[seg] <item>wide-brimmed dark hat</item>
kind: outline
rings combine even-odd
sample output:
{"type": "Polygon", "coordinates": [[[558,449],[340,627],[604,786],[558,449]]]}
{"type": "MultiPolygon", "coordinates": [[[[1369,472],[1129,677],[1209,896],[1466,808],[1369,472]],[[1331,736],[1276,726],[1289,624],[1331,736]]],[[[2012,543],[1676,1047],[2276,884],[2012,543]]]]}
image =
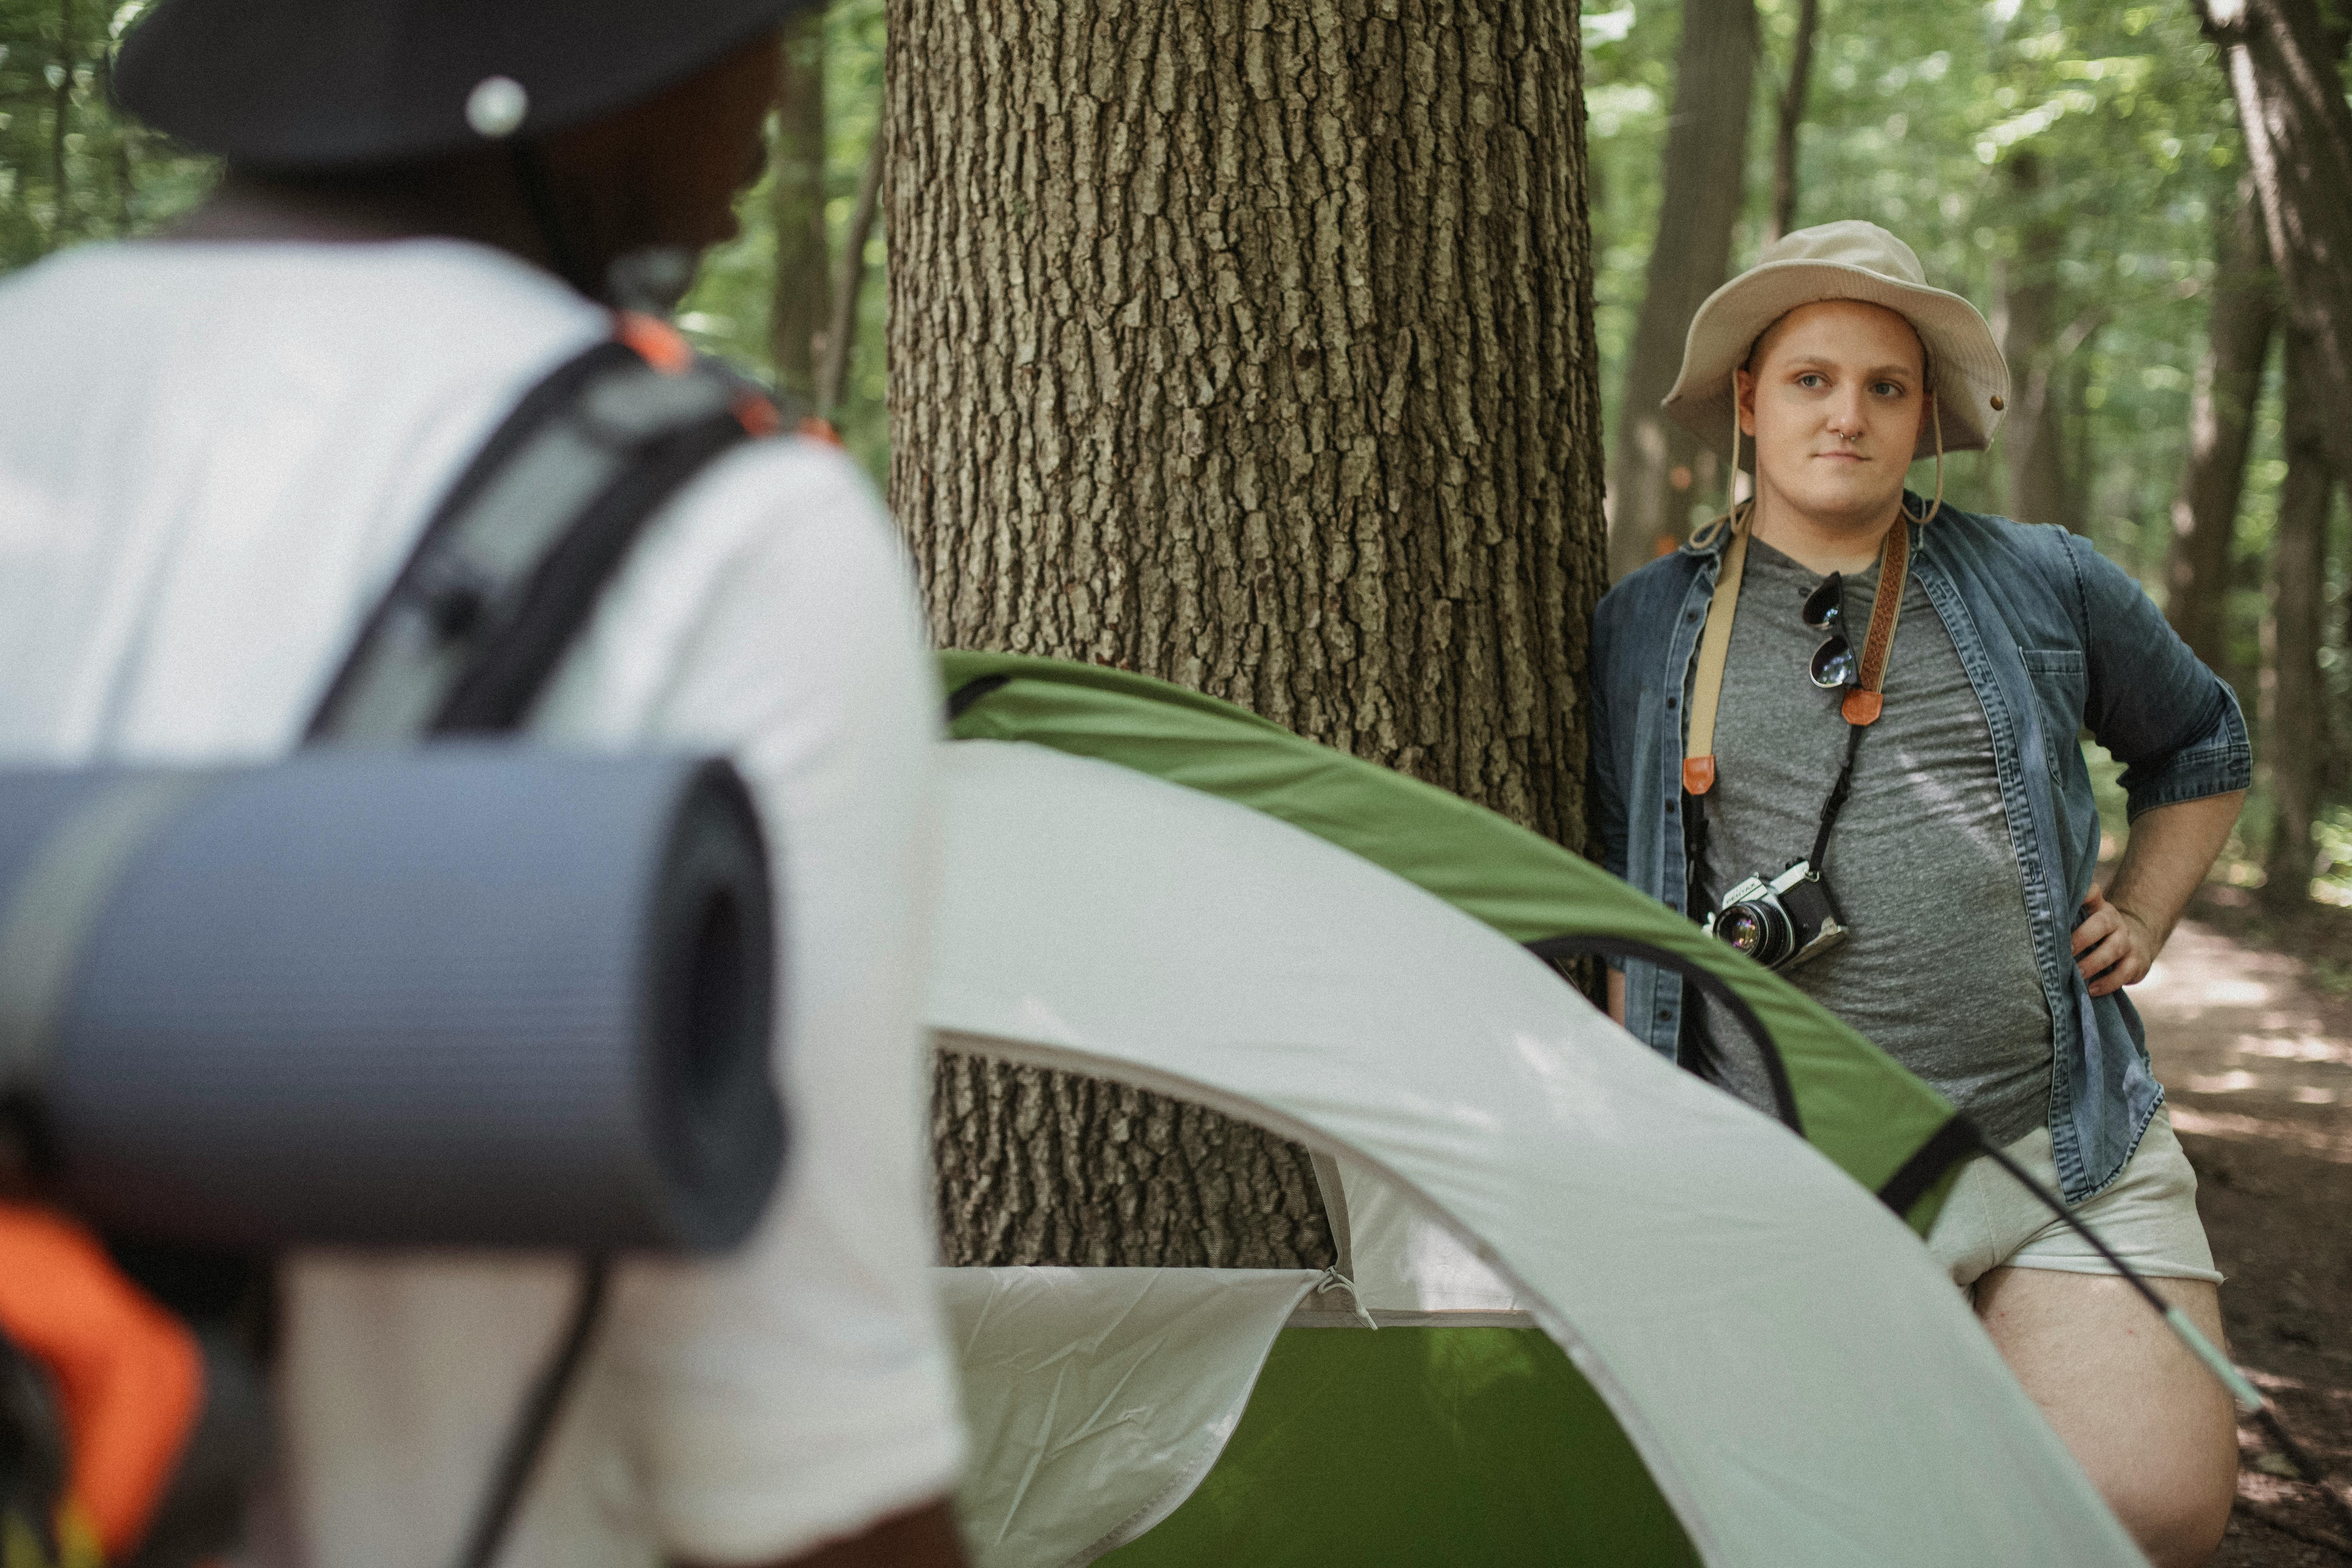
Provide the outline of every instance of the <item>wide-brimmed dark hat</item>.
{"type": "Polygon", "coordinates": [[[589,122],[690,77],[807,4],[809,0],[164,0],[123,41],[114,69],[115,94],[131,113],[196,149],[257,168],[295,170],[391,164],[425,160],[513,135],[534,136],[589,122]]]}

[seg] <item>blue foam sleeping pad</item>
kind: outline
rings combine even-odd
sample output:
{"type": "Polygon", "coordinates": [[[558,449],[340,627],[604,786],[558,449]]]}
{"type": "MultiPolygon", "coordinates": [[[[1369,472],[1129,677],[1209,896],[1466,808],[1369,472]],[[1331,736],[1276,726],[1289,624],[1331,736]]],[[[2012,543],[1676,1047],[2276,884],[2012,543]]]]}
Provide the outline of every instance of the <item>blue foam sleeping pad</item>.
{"type": "Polygon", "coordinates": [[[783,1158],[783,1120],[769,1068],[777,946],[763,835],[748,791],[727,763],[684,757],[590,757],[491,742],[380,752],[310,752],[274,765],[180,776],[120,770],[0,773],[0,1058],[60,1200],[103,1224],[176,1241],[238,1248],[309,1245],[710,1251],[740,1241],[767,1204],[783,1158]],[[101,830],[110,807],[159,788],[173,803],[108,859],[101,830]],[[40,1017],[27,1022],[27,975],[79,911],[40,1017]]]}

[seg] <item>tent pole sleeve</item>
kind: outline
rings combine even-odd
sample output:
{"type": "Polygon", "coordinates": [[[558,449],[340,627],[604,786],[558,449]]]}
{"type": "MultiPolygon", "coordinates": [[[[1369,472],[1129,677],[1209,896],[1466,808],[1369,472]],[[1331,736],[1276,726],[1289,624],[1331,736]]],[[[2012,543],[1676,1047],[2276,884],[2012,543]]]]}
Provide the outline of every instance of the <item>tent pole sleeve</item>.
{"type": "Polygon", "coordinates": [[[1906,1216],[1909,1211],[1951,1167],[1977,1154],[1984,1147],[1979,1132],[1966,1117],[1956,1114],[1933,1134],[1880,1188],[1876,1195],[1898,1216],[1906,1216]]]}
{"type": "Polygon", "coordinates": [[[946,721],[950,726],[974,704],[992,692],[1009,683],[1012,678],[1006,675],[997,674],[980,677],[963,683],[950,694],[945,703],[946,721]]]}

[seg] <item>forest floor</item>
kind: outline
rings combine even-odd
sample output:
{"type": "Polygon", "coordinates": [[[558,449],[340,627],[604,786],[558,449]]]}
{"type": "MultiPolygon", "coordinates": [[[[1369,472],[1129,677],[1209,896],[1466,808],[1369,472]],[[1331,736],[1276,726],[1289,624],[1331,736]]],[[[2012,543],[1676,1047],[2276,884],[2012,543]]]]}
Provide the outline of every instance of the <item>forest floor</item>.
{"type": "MultiPolygon", "coordinates": [[[[2148,1043],[2182,1142],[2200,1175],[2200,1205],[2225,1283],[2222,1304],[2235,1359],[2272,1399],[2290,1433],[2330,1472],[2340,1493],[2352,1499],[2352,910],[2320,906],[2286,921],[2265,917],[2241,889],[2208,887],[2134,998],[2148,1025],[2148,1043]]],[[[2242,1426],[2239,1501],[2214,1568],[2336,1568],[2352,1563],[2352,1539],[2316,1486],[2291,1479],[2293,1468],[2253,1427],[2242,1426]]]]}

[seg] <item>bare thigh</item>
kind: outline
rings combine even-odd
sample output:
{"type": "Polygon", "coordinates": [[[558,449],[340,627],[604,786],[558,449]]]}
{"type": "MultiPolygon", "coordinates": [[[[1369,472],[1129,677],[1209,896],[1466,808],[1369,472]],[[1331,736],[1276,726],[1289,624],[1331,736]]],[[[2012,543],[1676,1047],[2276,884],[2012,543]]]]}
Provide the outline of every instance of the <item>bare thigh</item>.
{"type": "MultiPolygon", "coordinates": [[[[1983,1275],[1973,1289],[1979,1316],[2007,1363],[2157,1568],[2204,1563],[2221,1539],[2234,1496],[2238,1465],[2234,1413],[2228,1394],[2120,1277],[2004,1267],[1983,1275]]],[[[2223,1343],[2217,1288],[2202,1279],[2157,1279],[2150,1282],[2217,1344],[2223,1343]]]]}

